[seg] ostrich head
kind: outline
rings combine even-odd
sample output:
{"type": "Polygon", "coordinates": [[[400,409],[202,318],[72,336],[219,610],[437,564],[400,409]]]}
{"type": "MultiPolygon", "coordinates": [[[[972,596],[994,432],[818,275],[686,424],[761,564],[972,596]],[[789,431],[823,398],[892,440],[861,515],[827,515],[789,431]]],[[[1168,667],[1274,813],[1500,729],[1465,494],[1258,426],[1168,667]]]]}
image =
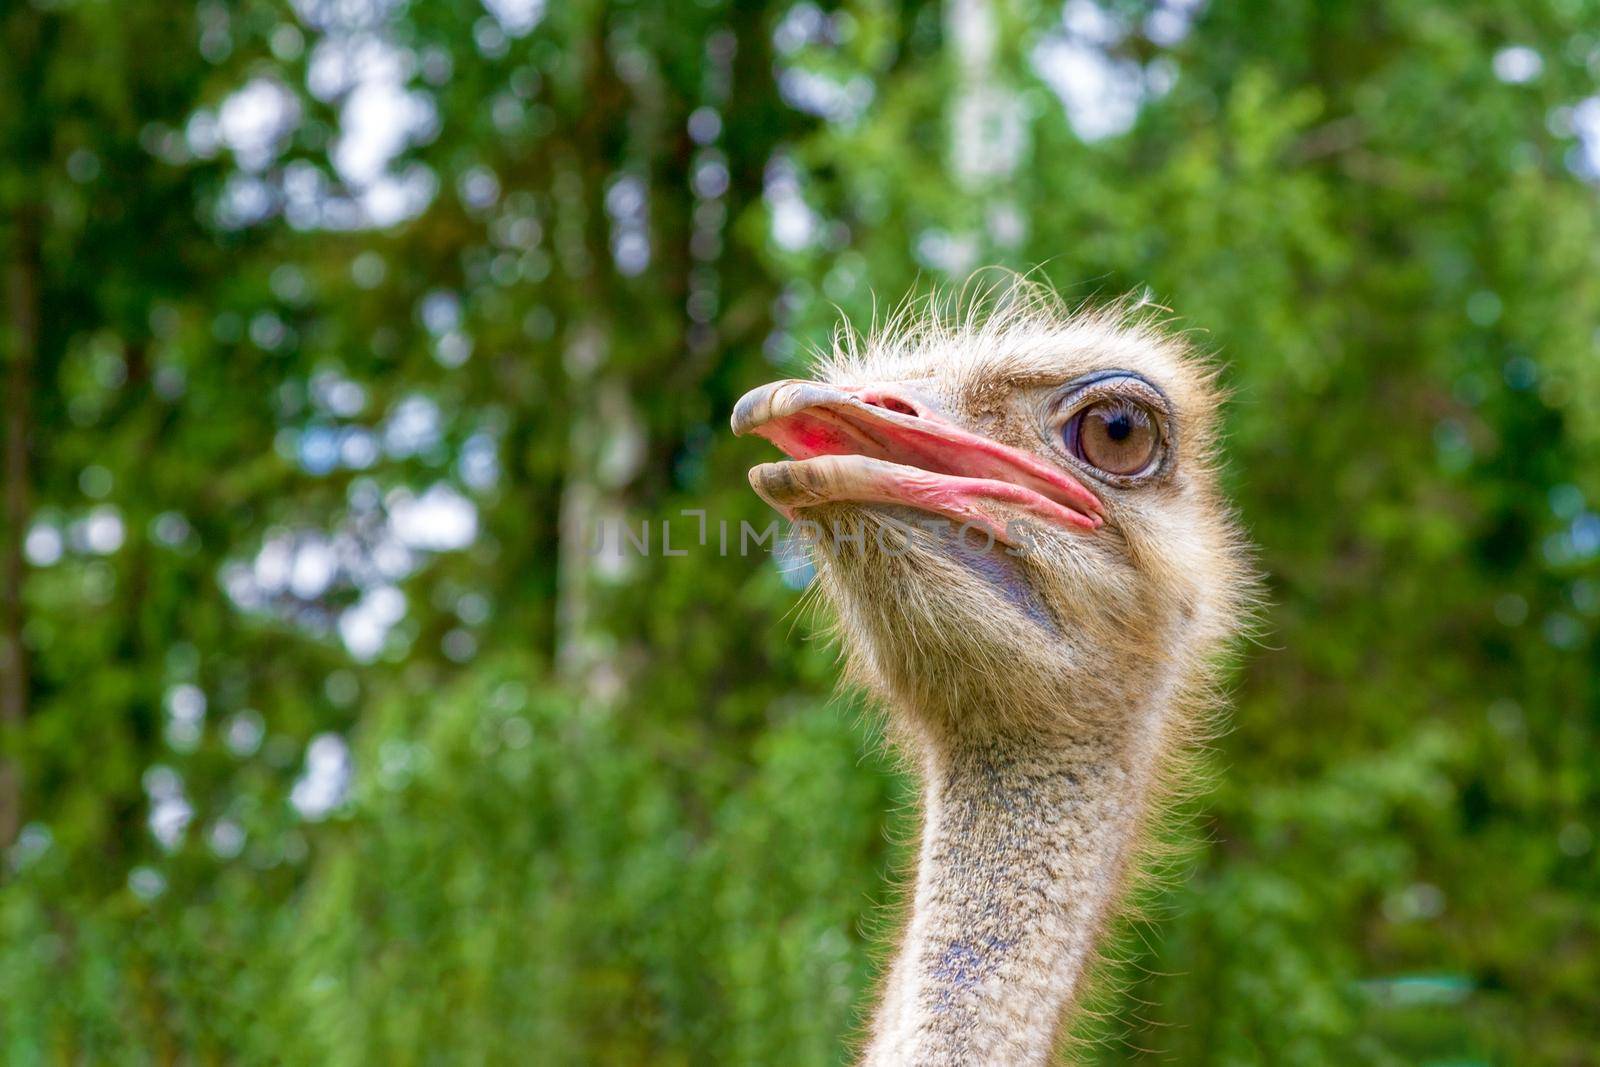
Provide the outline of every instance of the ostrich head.
{"type": "Polygon", "coordinates": [[[922,843],[914,897],[902,945],[884,983],[865,1060],[871,1064],[1043,1063],[1137,852],[1138,828],[1174,764],[1166,759],[1205,705],[1214,654],[1236,626],[1252,585],[1239,538],[1218,489],[1213,456],[1219,395],[1211,371],[1178,338],[1127,308],[1070,313],[1046,293],[1017,284],[984,309],[962,315],[914,314],[863,340],[845,332],[812,380],[777,381],[746,394],[732,415],[735,432],[765,436],[790,457],[749,472],[755,490],[810,534],[823,592],[834,607],[852,675],[889,709],[892,729],[922,776],[922,843]]]}
{"type": "Polygon", "coordinates": [[[1013,291],[999,309],[955,320],[915,315],[863,342],[845,334],[814,380],[777,381],[746,394],[733,413],[733,430],[767,437],[792,458],[751,470],[755,491],[794,521],[807,520],[824,591],[837,612],[853,675],[931,741],[949,735],[1071,731],[1087,718],[1114,717],[1159,685],[1190,696],[1199,692],[1215,647],[1234,630],[1247,583],[1233,524],[1218,491],[1212,458],[1219,395],[1211,371],[1178,339],[1122,308],[1069,314],[1045,294],[1013,291]]]}

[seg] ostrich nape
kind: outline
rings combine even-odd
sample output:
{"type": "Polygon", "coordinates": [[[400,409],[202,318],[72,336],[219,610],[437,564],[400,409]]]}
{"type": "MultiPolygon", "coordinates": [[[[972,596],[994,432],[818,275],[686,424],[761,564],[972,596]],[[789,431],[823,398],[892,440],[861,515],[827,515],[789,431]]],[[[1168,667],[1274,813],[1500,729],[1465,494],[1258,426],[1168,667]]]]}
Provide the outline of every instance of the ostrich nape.
{"type": "Polygon", "coordinates": [[[811,532],[821,588],[836,614],[851,678],[884,705],[892,736],[922,777],[922,837],[912,905],[899,950],[883,981],[862,1061],[871,1064],[1029,1064],[1046,1062],[1138,857],[1140,830],[1171,783],[1173,762],[1208,709],[1217,656],[1238,628],[1253,585],[1241,541],[1217,485],[1213,458],[1218,395],[1210,368],[1148,314],[1122,307],[1070,313],[1048,293],[1018,283],[975,311],[910,313],[864,339],[844,331],[811,380],[779,381],[749,392],[732,414],[735,433],[765,436],[791,458],[752,469],[751,484],[764,499],[811,532]]]}

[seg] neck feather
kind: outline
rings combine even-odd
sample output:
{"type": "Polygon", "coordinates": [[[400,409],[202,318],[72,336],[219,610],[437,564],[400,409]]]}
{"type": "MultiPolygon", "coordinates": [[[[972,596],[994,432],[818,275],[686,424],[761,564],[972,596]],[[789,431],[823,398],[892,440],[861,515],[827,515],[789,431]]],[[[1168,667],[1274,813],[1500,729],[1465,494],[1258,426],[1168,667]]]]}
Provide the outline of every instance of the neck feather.
{"type": "Polygon", "coordinates": [[[1166,724],[1165,700],[1157,700],[1115,723],[1087,726],[1062,738],[960,740],[922,746],[923,830],[913,909],[903,943],[888,975],[863,1063],[869,1067],[971,1064],[1016,1065],[1045,1063],[1124,882],[1166,724]]]}

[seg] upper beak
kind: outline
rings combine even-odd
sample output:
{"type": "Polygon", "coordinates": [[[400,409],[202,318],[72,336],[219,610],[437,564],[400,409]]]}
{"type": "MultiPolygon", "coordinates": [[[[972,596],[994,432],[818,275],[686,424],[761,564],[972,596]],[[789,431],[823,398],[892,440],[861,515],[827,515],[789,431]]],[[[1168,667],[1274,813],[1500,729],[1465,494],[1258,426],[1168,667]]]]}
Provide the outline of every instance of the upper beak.
{"type": "Polygon", "coordinates": [[[735,406],[731,419],[731,425],[735,435],[761,434],[761,428],[776,419],[780,419],[810,407],[819,407],[829,404],[848,404],[856,398],[851,392],[816,382],[790,379],[777,381],[760,386],[746,393],[735,406]]]}
{"type": "Polygon", "coordinates": [[[797,462],[764,464],[751,470],[751,485],[770,503],[792,517],[793,509],[834,500],[904,504],[985,528],[1007,543],[1008,513],[1020,512],[1055,525],[1090,530],[1100,526],[1103,513],[1099,499],[1066,471],[1029,453],[969,431],[942,415],[927,398],[898,383],[846,388],[812,381],[783,379],[751,390],[736,404],[731,421],[734,433],[765,436],[797,462]]]}

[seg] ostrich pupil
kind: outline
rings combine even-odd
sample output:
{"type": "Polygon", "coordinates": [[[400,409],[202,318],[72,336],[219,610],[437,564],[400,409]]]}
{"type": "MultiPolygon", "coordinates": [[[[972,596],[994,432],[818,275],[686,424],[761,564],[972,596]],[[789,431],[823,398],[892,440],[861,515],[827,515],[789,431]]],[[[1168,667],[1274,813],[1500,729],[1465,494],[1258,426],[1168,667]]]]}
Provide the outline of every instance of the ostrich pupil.
{"type": "Polygon", "coordinates": [[[1132,429],[1131,419],[1123,412],[1114,417],[1107,425],[1108,436],[1114,441],[1121,442],[1128,436],[1132,429]]]}

